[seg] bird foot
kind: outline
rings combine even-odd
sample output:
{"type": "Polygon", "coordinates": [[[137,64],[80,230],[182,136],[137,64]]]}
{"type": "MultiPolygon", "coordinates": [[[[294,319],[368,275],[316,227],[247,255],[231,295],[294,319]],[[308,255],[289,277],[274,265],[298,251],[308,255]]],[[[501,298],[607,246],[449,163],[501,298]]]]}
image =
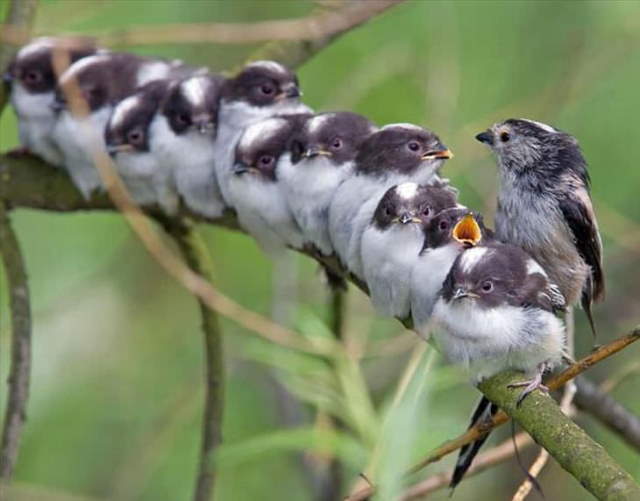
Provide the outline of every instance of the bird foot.
{"type": "Polygon", "coordinates": [[[545,393],[549,393],[549,388],[542,383],[542,377],[547,368],[547,363],[543,363],[538,366],[538,371],[532,379],[521,382],[509,384],[507,388],[515,388],[524,387],[524,389],[519,396],[516,403],[516,407],[520,407],[525,398],[532,392],[537,389],[545,393]]]}

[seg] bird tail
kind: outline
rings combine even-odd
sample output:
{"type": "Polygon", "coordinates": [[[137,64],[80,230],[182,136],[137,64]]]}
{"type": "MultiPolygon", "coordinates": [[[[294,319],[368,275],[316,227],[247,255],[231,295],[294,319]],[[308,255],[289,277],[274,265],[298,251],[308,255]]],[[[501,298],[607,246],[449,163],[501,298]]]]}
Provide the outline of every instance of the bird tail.
{"type": "MultiPolygon", "coordinates": [[[[488,433],[471,443],[466,445],[461,448],[458,457],[449,486],[452,491],[460,482],[470,467],[475,457],[490,434],[488,433]]],[[[498,407],[483,396],[478,403],[472,415],[468,429],[482,422],[490,419],[498,412],[498,407]]]]}
{"type": "Polygon", "coordinates": [[[594,280],[590,274],[582,290],[581,305],[587,317],[593,336],[594,340],[597,339],[597,332],[595,324],[592,313],[592,306],[594,295],[594,280]]]}

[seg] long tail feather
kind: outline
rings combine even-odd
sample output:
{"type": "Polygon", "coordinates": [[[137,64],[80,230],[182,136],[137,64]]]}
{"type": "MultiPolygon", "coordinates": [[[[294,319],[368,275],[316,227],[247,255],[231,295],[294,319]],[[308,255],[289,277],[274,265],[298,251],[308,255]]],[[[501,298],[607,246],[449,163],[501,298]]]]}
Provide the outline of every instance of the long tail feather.
{"type": "MultiPolygon", "coordinates": [[[[488,432],[486,435],[473,442],[462,447],[459,454],[449,486],[453,490],[460,482],[470,467],[473,461],[480,449],[487,439],[489,435],[488,432]]],[[[498,409],[496,406],[483,396],[478,403],[472,415],[468,429],[481,422],[488,420],[495,415],[498,409]]]]}

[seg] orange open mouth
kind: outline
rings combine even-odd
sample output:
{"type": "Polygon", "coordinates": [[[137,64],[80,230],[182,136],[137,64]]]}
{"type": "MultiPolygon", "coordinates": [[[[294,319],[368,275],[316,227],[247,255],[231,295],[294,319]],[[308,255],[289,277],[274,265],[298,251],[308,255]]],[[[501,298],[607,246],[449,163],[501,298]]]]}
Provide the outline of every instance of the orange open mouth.
{"type": "Polygon", "coordinates": [[[474,246],[478,244],[482,237],[481,229],[473,215],[474,214],[469,213],[462,218],[453,228],[452,235],[455,240],[467,246],[474,246]]]}

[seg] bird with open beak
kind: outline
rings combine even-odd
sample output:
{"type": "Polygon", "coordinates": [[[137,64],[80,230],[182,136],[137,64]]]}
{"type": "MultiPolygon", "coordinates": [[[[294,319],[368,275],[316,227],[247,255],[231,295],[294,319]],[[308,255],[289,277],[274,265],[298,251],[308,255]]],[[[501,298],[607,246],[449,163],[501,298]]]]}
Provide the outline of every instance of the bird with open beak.
{"type": "Polygon", "coordinates": [[[265,252],[275,257],[281,254],[286,247],[301,249],[305,240],[282,193],[278,174],[283,163],[290,162],[289,146],[294,132],[307,117],[307,114],[269,118],[249,126],[242,135],[237,145],[232,177],[229,183],[229,195],[237,214],[240,225],[254,238],[265,252]]]}
{"type": "Polygon", "coordinates": [[[279,177],[283,192],[297,222],[304,234],[305,242],[313,245],[325,255],[330,255],[334,252],[329,238],[328,221],[329,206],[337,188],[353,171],[354,161],[360,146],[368,136],[377,129],[367,118],[352,112],[341,111],[320,113],[310,117],[296,135],[291,146],[291,162],[284,163],[279,170],[279,177]]]}
{"type": "Polygon", "coordinates": [[[329,234],[333,248],[344,266],[357,277],[363,278],[361,255],[361,237],[371,220],[378,204],[385,192],[392,186],[406,182],[413,182],[426,185],[444,184],[438,175],[438,171],[452,154],[434,132],[412,124],[395,124],[386,126],[370,135],[361,145],[357,154],[353,173],[340,185],[331,201],[329,212],[329,234]]]}
{"type": "Polygon", "coordinates": [[[161,105],[150,126],[150,140],[151,150],[158,161],[161,175],[165,175],[166,192],[169,197],[176,191],[188,209],[201,216],[213,218],[221,216],[226,206],[224,202],[217,182],[215,164],[216,164],[215,141],[218,125],[219,98],[224,79],[220,76],[199,72],[176,81],[171,84],[161,105]]]}
{"type": "Polygon", "coordinates": [[[147,58],[127,53],[100,53],[81,59],[70,66],[60,77],[53,106],[58,113],[52,136],[55,143],[62,152],[65,166],[76,186],[85,198],[89,198],[94,190],[102,186],[98,171],[94,164],[95,154],[105,148],[104,139],[104,130],[116,103],[134,93],[136,89],[152,81],[191,72],[191,68],[186,67],[180,63],[147,58]],[[89,116],[77,116],[69,106],[68,97],[84,101],[89,111],[89,116]]]}
{"type": "MultiPolygon", "coordinates": [[[[542,383],[542,373],[560,364],[564,353],[565,333],[563,322],[554,314],[565,309],[565,301],[557,286],[550,281],[546,273],[538,263],[519,247],[495,241],[465,250],[457,257],[444,283],[432,315],[434,323],[432,338],[440,351],[452,362],[464,366],[468,371],[474,384],[507,369],[522,371],[530,379],[512,386],[524,386],[518,401],[518,406],[528,394],[536,389],[548,391],[542,383]]],[[[461,449],[450,486],[455,487],[461,480],[487,436],[461,449]]],[[[472,426],[495,413],[496,409],[483,396],[472,417],[472,426]]]]}
{"type": "Polygon", "coordinates": [[[408,318],[410,309],[410,277],[412,269],[417,260],[424,241],[422,226],[442,210],[456,206],[456,195],[450,190],[438,187],[420,185],[410,182],[394,186],[387,191],[380,201],[368,226],[363,233],[361,247],[364,278],[369,290],[374,307],[380,315],[408,318]]]}
{"type": "Polygon", "coordinates": [[[229,190],[229,182],[236,177],[233,171],[235,159],[236,146],[245,129],[252,124],[276,115],[284,115],[310,113],[310,109],[299,101],[301,94],[297,77],[292,71],[280,64],[272,61],[257,61],[247,65],[234,77],[226,80],[221,90],[221,97],[218,121],[218,129],[215,145],[215,161],[217,178],[223,198],[227,206],[233,207],[229,190]]]}
{"type": "Polygon", "coordinates": [[[605,290],[602,263],[602,244],[590,195],[590,182],[586,163],[577,140],[568,134],[548,125],[525,119],[510,119],[495,125],[476,136],[477,140],[489,146],[497,157],[500,186],[496,219],[496,236],[500,240],[518,245],[534,257],[547,272],[553,282],[557,284],[570,306],[581,302],[595,336],[595,328],[591,310],[592,302],[603,299],[605,290]]]}
{"type": "Polygon", "coordinates": [[[429,339],[430,321],[432,311],[444,281],[458,255],[466,249],[481,244],[485,244],[493,240],[493,232],[484,226],[482,215],[470,211],[465,207],[459,206],[445,209],[425,221],[422,226],[422,247],[411,271],[410,284],[410,298],[413,327],[423,338],[429,339]]]}
{"type": "Polygon", "coordinates": [[[134,200],[141,205],[159,204],[166,212],[172,214],[176,212],[178,205],[178,199],[176,191],[172,189],[171,172],[166,169],[151,149],[150,126],[173,81],[165,79],[151,82],[117,104],[105,129],[105,141],[107,150],[113,160],[122,179],[134,200]]]}
{"type": "Polygon", "coordinates": [[[19,50],[9,66],[3,79],[10,84],[11,90],[10,101],[17,115],[20,141],[24,149],[37,155],[54,166],[62,166],[63,162],[62,154],[51,138],[56,117],[53,107],[57,79],[53,65],[54,48],[58,47],[61,51],[66,51],[71,63],[95,53],[97,49],[90,40],[80,39],[37,38],[19,50]]]}

